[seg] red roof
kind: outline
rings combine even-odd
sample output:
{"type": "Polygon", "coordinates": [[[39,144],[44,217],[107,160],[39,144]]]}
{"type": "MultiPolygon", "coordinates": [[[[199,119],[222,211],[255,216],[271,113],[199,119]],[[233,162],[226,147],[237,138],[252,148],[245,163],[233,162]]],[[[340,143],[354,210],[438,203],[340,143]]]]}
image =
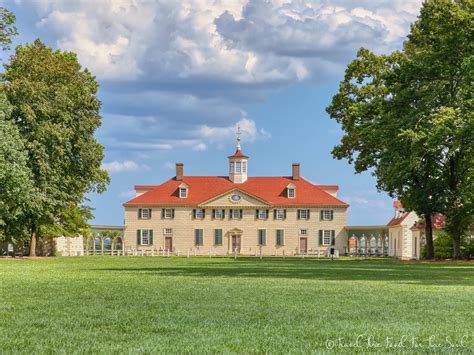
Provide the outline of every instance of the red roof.
{"type": "MultiPolygon", "coordinates": [[[[431,217],[431,222],[433,230],[434,229],[444,229],[446,225],[446,220],[445,216],[439,213],[437,213],[431,217]]],[[[419,221],[414,224],[413,229],[425,229],[426,224],[424,219],[420,219],[419,221]]]]}
{"type": "Polygon", "coordinates": [[[172,178],[158,186],[146,186],[153,189],[144,193],[125,203],[124,206],[149,205],[160,205],[164,206],[183,205],[198,205],[221,195],[234,189],[238,189],[261,200],[273,206],[335,206],[348,207],[348,204],[338,199],[322,189],[320,186],[313,184],[302,178],[298,180],[294,180],[290,177],[249,177],[247,181],[241,184],[235,184],[226,176],[184,176],[182,180],[178,180],[172,178]],[[178,187],[184,182],[188,187],[188,198],[178,198],[178,187]],[[287,198],[286,191],[286,187],[291,183],[296,186],[296,198],[287,198]]]}
{"type": "Polygon", "coordinates": [[[236,157],[248,158],[248,156],[247,156],[239,149],[237,149],[235,153],[233,155],[229,156],[229,158],[236,157]]]}
{"type": "Polygon", "coordinates": [[[393,226],[401,224],[405,218],[409,215],[410,212],[404,212],[404,213],[397,217],[392,218],[388,223],[387,226],[393,226]]]}

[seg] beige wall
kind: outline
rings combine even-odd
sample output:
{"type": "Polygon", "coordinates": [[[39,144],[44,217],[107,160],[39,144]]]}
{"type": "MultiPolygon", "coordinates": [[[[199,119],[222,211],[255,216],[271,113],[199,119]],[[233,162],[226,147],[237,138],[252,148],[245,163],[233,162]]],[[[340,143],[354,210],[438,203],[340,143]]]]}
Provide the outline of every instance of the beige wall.
{"type": "Polygon", "coordinates": [[[268,207],[252,207],[253,204],[263,205],[260,201],[249,198],[240,193],[244,200],[239,204],[230,203],[227,196],[222,197],[216,201],[210,202],[211,207],[206,207],[206,215],[204,220],[193,220],[192,215],[193,207],[175,207],[175,219],[161,219],[161,207],[152,208],[152,220],[138,220],[138,207],[125,207],[125,250],[136,249],[150,250],[164,248],[165,244],[164,228],[173,228],[173,248],[175,252],[187,253],[188,251],[202,255],[208,255],[210,251],[220,255],[224,255],[231,251],[231,240],[229,231],[236,229],[242,230],[241,254],[254,255],[259,252],[258,239],[258,229],[267,229],[266,246],[262,246],[262,254],[267,255],[281,254],[290,255],[299,252],[300,229],[307,229],[308,249],[326,249],[331,246],[320,246],[318,242],[318,230],[323,229],[335,230],[336,238],[336,248],[343,253],[347,238],[344,228],[346,224],[346,208],[337,207],[311,208],[311,220],[297,220],[297,208],[287,208],[287,220],[273,220],[273,209],[268,207]],[[153,229],[154,246],[137,246],[136,241],[136,229],[153,229]],[[320,221],[320,209],[334,209],[334,217],[333,221],[320,221]],[[276,247],[276,229],[285,229],[285,246],[276,247]],[[243,209],[244,214],[242,220],[229,220],[229,209],[243,209]],[[222,220],[212,220],[212,212],[214,208],[226,209],[226,218],[222,220]],[[194,241],[195,229],[203,229],[204,241],[203,246],[195,246],[194,241]],[[223,246],[214,246],[214,229],[223,229],[223,246]],[[255,211],[258,208],[270,210],[268,220],[257,220],[255,211]]]}

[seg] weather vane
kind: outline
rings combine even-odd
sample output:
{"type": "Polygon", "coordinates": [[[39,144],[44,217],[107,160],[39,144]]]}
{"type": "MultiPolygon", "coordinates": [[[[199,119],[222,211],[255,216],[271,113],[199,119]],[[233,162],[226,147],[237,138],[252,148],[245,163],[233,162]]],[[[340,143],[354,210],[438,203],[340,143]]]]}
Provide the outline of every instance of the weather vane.
{"type": "Polygon", "coordinates": [[[241,129],[239,124],[237,134],[237,149],[240,150],[241,146],[240,147],[241,135],[241,129]]]}

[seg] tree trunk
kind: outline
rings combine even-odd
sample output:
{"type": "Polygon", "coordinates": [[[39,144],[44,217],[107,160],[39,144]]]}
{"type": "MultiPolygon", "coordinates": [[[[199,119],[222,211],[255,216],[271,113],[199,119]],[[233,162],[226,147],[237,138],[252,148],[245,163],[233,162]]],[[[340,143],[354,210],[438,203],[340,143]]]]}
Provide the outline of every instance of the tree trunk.
{"type": "Polygon", "coordinates": [[[461,257],[460,249],[461,239],[461,234],[460,229],[457,224],[452,228],[453,248],[453,258],[456,259],[460,259],[461,257]]]}
{"type": "Polygon", "coordinates": [[[424,215],[425,223],[425,231],[427,248],[427,252],[426,259],[433,259],[434,257],[433,233],[432,226],[431,218],[431,214],[426,214],[424,215]]]}
{"type": "Polygon", "coordinates": [[[33,227],[31,237],[30,243],[29,256],[36,256],[36,241],[37,243],[36,229],[37,228],[33,227]]]}

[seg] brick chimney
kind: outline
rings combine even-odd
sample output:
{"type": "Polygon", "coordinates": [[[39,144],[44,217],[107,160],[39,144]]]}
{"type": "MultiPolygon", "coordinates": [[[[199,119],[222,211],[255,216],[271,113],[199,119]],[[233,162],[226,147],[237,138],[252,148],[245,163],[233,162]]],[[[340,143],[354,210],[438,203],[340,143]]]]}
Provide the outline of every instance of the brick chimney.
{"type": "Polygon", "coordinates": [[[176,163],[176,180],[181,181],[183,179],[184,171],[184,164],[182,163],[176,163]]]}
{"type": "Polygon", "coordinates": [[[299,180],[300,178],[300,164],[298,163],[293,163],[292,166],[292,179],[295,180],[299,180]]]}

